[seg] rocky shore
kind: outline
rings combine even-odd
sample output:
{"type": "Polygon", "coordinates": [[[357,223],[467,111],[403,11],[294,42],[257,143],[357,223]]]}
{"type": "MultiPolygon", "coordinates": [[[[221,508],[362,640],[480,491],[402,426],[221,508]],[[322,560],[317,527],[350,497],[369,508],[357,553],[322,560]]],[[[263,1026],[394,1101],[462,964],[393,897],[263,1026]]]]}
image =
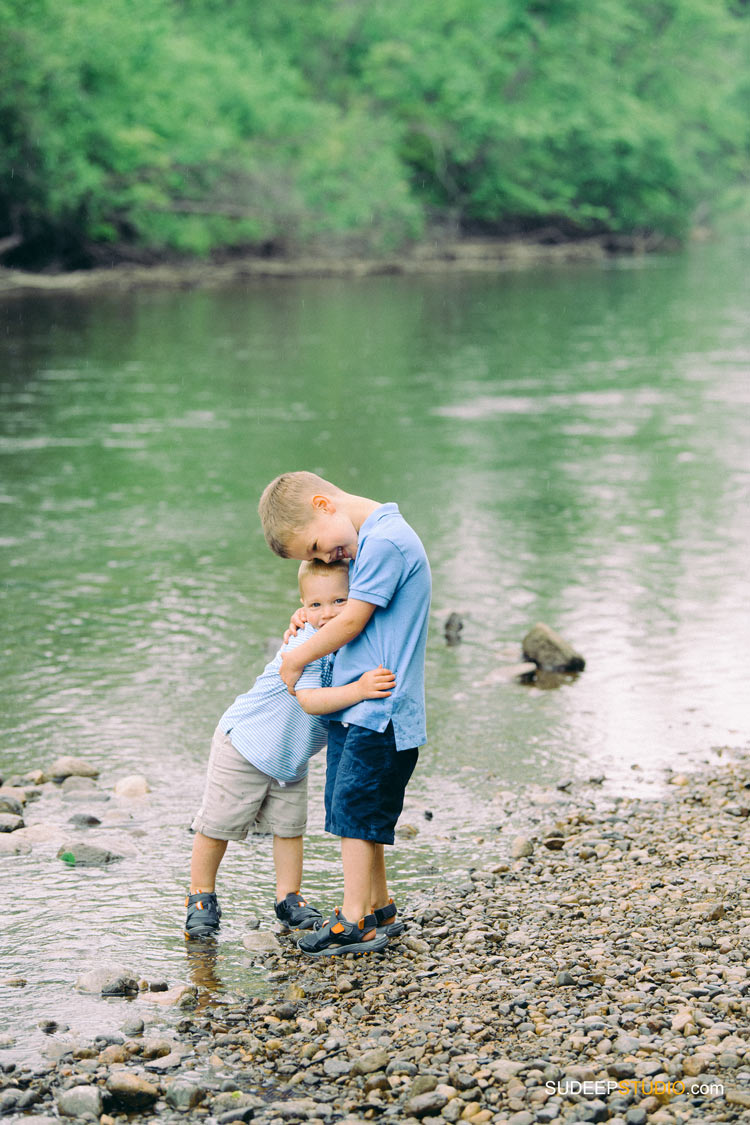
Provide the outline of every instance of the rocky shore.
{"type": "Polygon", "coordinates": [[[510,1125],[609,1121],[634,1125],[750,1120],[750,1001],[747,845],[750,834],[750,769],[741,755],[700,776],[672,776],[662,799],[614,798],[599,809],[567,792],[527,836],[485,842],[476,868],[465,883],[444,884],[403,907],[408,929],[383,954],[313,960],[301,957],[292,939],[264,930],[250,931],[244,941],[249,960],[266,971],[270,990],[264,998],[222,995],[210,989],[216,946],[194,944],[193,984],[147,981],[104,965],[77,986],[137,998],[135,1007],[123,1005],[121,1031],[81,1043],[50,1020],[47,1058],[34,1068],[7,1062],[12,1037],[0,1038],[0,1115],[38,1125],[63,1117],[112,1123],[140,1120],[279,1123],[305,1121],[314,1125],[382,1120],[431,1125],[462,1121],[510,1125]]]}
{"type": "Polygon", "coordinates": [[[546,237],[436,239],[419,244],[398,254],[369,258],[319,252],[293,256],[239,256],[223,260],[189,260],[144,264],[120,261],[114,260],[111,267],[36,273],[18,269],[0,268],[0,295],[52,292],[75,293],[156,287],[187,288],[217,285],[248,278],[341,277],[349,278],[388,274],[394,275],[448,273],[493,273],[543,264],[604,261],[616,255],[636,255],[659,250],[670,251],[678,248],[676,242],[657,237],[630,236],[613,234],[569,240],[554,232],[546,237]]]}

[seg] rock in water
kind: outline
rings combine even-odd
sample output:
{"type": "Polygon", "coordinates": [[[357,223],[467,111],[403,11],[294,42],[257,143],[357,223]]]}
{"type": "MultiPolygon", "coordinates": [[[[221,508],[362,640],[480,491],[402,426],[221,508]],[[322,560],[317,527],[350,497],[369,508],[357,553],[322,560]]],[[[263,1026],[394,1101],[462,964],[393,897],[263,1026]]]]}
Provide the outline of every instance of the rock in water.
{"type": "Polygon", "coordinates": [[[121,797],[126,797],[131,798],[144,796],[151,791],[146,778],[141,775],[130,775],[118,780],[115,786],[115,795],[121,797]]]}
{"type": "Polygon", "coordinates": [[[45,772],[49,778],[62,781],[69,776],[96,778],[99,774],[98,768],[82,759],[69,756],[63,756],[56,759],[45,772]]]}
{"type": "Polygon", "coordinates": [[[463,622],[459,614],[452,612],[446,621],[444,628],[445,637],[448,645],[455,645],[459,643],[461,639],[460,634],[463,627],[463,622]]]}
{"type": "Polygon", "coordinates": [[[585,667],[585,659],[558,634],[548,626],[542,623],[537,623],[524,638],[522,643],[524,659],[535,663],[538,667],[546,671],[569,672],[581,672],[585,667]]]}
{"type": "Polygon", "coordinates": [[[106,866],[119,860],[123,857],[106,849],[83,843],[72,842],[61,845],[56,857],[61,859],[70,866],[106,866]]]}

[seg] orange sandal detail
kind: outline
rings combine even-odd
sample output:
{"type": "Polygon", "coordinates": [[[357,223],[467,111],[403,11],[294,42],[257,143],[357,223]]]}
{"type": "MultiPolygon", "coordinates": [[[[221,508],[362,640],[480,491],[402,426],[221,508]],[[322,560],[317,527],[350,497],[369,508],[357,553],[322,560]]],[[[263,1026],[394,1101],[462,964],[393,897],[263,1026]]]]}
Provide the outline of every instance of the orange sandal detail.
{"type": "Polygon", "coordinates": [[[349,922],[344,916],[340,908],[336,907],[329,917],[318,930],[303,935],[298,942],[298,948],[307,955],[315,957],[330,956],[350,953],[355,954],[379,952],[383,950],[389,941],[387,935],[378,933],[375,915],[368,915],[357,922],[349,922]]]}

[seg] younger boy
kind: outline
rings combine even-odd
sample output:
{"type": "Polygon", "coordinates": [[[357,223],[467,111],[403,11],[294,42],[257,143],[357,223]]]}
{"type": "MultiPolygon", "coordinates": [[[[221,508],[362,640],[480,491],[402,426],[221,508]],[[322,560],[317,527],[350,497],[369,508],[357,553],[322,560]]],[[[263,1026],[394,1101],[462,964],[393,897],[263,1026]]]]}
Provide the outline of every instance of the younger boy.
{"type": "Polygon", "coordinates": [[[188,939],[211,937],[218,929],[221,913],[215,892],[215,879],[229,840],[243,840],[251,828],[272,833],[276,884],[276,916],[286,929],[313,929],[323,916],[300,896],[303,852],[302,837],[306,826],[308,762],[326,743],[327,727],[318,716],[370,699],[385,699],[395,686],[392,673],[382,667],[367,671],[354,682],[331,688],[331,656],[313,660],[301,671],[297,696],[290,695],[278,674],[284,652],[297,648],[346,608],[348,591],[348,564],[308,561],[299,567],[299,588],[307,622],[304,630],[282,647],[248,692],[239,696],[222,717],[213,738],[204,799],[192,826],[196,834],[193,846],[185,935],[188,939]]]}
{"type": "Polygon", "coordinates": [[[429,566],[422,544],[393,503],[383,504],[344,491],[312,473],[297,472],[280,475],[264,491],[258,508],[269,547],[278,555],[305,560],[319,559],[329,563],[353,560],[347,606],[300,645],[283,653],[279,674],[292,692],[306,665],[338,650],[333,673],[333,684],[347,684],[367,668],[381,663],[395,671],[395,690],[385,702],[349,704],[330,716],[325,790],[326,830],[341,837],[344,902],[318,930],[299,939],[300,950],[313,956],[374,950],[378,935],[395,916],[395,908],[388,896],[383,845],[394,843],[394,828],[403,806],[404,791],[418,758],[418,746],[425,741],[424,664],[431,586],[429,566]]]}

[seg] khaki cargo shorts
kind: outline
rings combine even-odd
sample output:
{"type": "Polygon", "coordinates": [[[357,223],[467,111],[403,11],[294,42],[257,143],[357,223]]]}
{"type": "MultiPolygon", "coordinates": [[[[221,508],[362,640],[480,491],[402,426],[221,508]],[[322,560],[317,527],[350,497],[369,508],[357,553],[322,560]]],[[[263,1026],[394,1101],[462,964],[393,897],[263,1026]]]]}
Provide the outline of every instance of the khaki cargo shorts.
{"type": "Polygon", "coordinates": [[[304,834],[307,817],[307,776],[298,782],[282,786],[274,779],[257,769],[235,749],[229,736],[217,727],[212,740],[204,796],[199,810],[191,826],[193,830],[211,838],[225,840],[244,840],[249,833],[272,833],[280,837],[291,838],[304,834]]]}

